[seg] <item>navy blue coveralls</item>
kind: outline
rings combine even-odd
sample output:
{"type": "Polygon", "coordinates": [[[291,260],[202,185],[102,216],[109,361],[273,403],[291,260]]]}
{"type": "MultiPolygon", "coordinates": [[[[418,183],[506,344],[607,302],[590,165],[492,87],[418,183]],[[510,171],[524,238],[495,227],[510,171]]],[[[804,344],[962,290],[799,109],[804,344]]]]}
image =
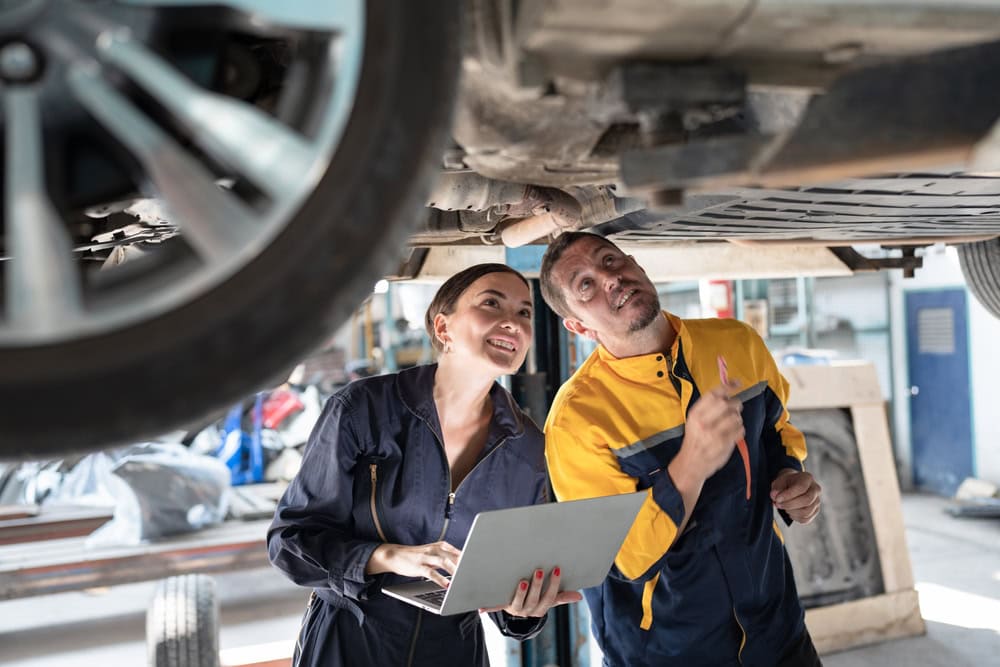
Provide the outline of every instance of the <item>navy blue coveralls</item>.
{"type": "MultiPolygon", "coordinates": [[[[281,499],[267,537],[270,562],[296,584],[313,589],[296,645],[294,665],[312,667],[396,665],[414,666],[489,665],[483,631],[477,612],[442,618],[382,594],[381,586],[408,580],[395,574],[365,575],[365,567],[374,549],[383,542],[416,545],[444,540],[461,549],[477,512],[548,502],[543,436],[535,424],[520,410],[509,393],[497,383],[490,389],[493,411],[485,448],[476,466],[452,494],[450,473],[432,392],[436,364],[354,382],[330,398],[307,444],[300,471],[281,499]]],[[[546,618],[517,618],[502,612],[490,614],[503,634],[518,639],[529,639],[541,630],[546,618]]],[[[512,597],[518,582],[511,582],[512,597]]]]}

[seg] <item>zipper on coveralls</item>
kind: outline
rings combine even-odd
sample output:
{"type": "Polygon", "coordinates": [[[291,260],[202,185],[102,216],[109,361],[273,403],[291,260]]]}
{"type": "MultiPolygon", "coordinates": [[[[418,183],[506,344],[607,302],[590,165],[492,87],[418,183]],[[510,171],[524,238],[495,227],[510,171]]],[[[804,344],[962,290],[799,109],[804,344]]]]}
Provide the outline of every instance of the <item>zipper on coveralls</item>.
{"type": "Polygon", "coordinates": [[[307,626],[312,614],[313,606],[317,597],[315,590],[312,590],[308,599],[307,606],[300,625],[300,629],[296,638],[296,644],[299,655],[303,651],[302,636],[307,626]]]}
{"type": "Polygon", "coordinates": [[[736,613],[735,607],[734,606],[733,611],[734,618],[737,624],[740,629],[742,636],[740,646],[738,652],[738,660],[742,665],[742,652],[745,646],[747,639],[746,632],[736,613]]]}
{"type": "MultiPolygon", "coordinates": [[[[377,464],[373,462],[370,466],[371,489],[370,502],[370,509],[377,533],[383,542],[388,542],[382,527],[377,510],[377,464]]],[[[412,665],[415,653],[416,643],[421,625],[423,615],[424,611],[417,609],[417,621],[414,630],[407,662],[407,667],[412,665]]]]}
{"type": "Polygon", "coordinates": [[[388,542],[384,532],[378,515],[376,502],[377,494],[377,463],[371,463],[370,468],[371,484],[370,509],[376,530],[380,538],[384,542],[388,542]]]}
{"type": "Polygon", "coordinates": [[[417,621],[414,630],[413,636],[412,636],[410,649],[406,665],[408,667],[412,667],[418,638],[423,616],[426,612],[421,609],[417,608],[417,621]]]}
{"type": "MultiPolygon", "coordinates": [[[[444,540],[453,513],[456,496],[462,485],[483,462],[499,449],[509,439],[505,437],[497,443],[495,447],[473,467],[454,491],[449,492],[445,507],[444,523],[438,541],[444,540]]],[[[424,611],[418,610],[417,622],[412,636],[410,650],[407,662],[407,667],[412,665],[415,654],[416,647],[424,611]]],[[[446,464],[448,488],[452,487],[450,468],[447,464],[447,457],[443,443],[440,437],[434,433],[436,439],[439,445],[446,464]]],[[[373,467],[373,481],[374,479],[374,465],[373,467]]]]}
{"type": "MultiPolygon", "coordinates": [[[[452,517],[455,500],[456,493],[451,491],[448,495],[448,499],[446,504],[445,513],[445,517],[446,521],[450,521],[451,516],[452,517]]],[[[447,529],[447,523],[445,527],[447,529]]],[[[442,537],[443,539],[443,532],[442,537]]]]}
{"type": "MultiPolygon", "coordinates": [[[[472,476],[473,472],[491,456],[505,444],[509,438],[505,437],[498,442],[496,446],[473,467],[454,491],[449,492],[445,507],[444,524],[440,535],[438,541],[443,540],[445,536],[453,514],[456,497],[458,492],[467,479],[472,476]]],[[[447,460],[443,443],[435,434],[446,462],[447,460]]],[[[448,467],[447,475],[448,488],[451,489],[451,476],[450,467],[448,467]]]]}

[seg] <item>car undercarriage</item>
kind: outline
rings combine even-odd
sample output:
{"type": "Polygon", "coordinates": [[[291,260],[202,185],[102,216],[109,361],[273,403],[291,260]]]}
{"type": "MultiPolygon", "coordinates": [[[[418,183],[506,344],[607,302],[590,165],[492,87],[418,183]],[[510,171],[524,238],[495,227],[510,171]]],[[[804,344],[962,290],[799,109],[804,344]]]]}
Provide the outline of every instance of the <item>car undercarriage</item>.
{"type": "Polygon", "coordinates": [[[0,458],[90,449],[155,434],[218,409],[281,375],[357,305],[381,275],[417,276],[427,248],[463,245],[513,247],[543,243],[565,230],[588,229],[630,245],[721,244],[771,248],[828,247],[848,269],[919,268],[922,245],[957,244],[969,287],[989,311],[1000,317],[1000,97],[1000,6],[975,1],[635,0],[484,0],[275,3],[258,0],[104,0],[96,2],[19,1],[0,6],[5,185],[0,260],[0,458]],[[852,248],[875,243],[886,251],[869,257],[852,248]]]}

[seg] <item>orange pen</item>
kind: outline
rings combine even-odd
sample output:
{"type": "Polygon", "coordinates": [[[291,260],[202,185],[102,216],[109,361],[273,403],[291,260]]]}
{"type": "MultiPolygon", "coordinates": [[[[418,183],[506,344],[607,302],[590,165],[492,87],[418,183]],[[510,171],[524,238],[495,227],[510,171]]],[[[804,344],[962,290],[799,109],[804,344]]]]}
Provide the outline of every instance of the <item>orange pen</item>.
{"type": "MultiPolygon", "coordinates": [[[[748,446],[744,438],[742,438],[735,443],[737,448],[743,461],[744,465],[746,480],[746,500],[751,499],[751,470],[748,446]]],[[[718,362],[719,374],[723,385],[728,385],[729,381],[726,361],[722,355],[718,355],[718,362]]]]}

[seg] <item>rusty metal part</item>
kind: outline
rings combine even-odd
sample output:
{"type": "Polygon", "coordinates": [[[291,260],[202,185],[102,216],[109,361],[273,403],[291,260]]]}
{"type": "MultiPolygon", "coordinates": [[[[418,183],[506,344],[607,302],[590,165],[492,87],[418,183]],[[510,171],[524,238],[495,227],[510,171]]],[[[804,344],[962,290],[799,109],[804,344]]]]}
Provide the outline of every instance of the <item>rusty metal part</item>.
{"type": "Polygon", "coordinates": [[[581,202],[568,193],[561,190],[550,189],[534,189],[536,197],[528,203],[532,214],[527,217],[512,221],[501,227],[499,233],[504,244],[509,247],[519,247],[555,232],[577,228],[583,221],[581,202]]]}
{"type": "Polygon", "coordinates": [[[526,197],[527,185],[487,178],[471,170],[463,171],[445,171],[439,174],[434,186],[427,198],[427,206],[448,211],[460,210],[483,211],[500,204],[511,204],[520,202],[526,197]]]}
{"type": "Polygon", "coordinates": [[[564,219],[551,213],[544,213],[512,222],[501,229],[500,236],[504,245],[511,248],[517,248],[531,243],[536,240],[571,229],[564,219]]]}
{"type": "MultiPolygon", "coordinates": [[[[525,202],[524,209],[530,210],[530,215],[504,223],[499,228],[500,239],[507,247],[519,247],[551,235],[556,235],[563,232],[591,227],[643,208],[646,202],[640,199],[615,197],[610,187],[578,186],[560,190],[549,188],[537,188],[532,190],[535,196],[525,202]]],[[[516,218],[516,211],[512,209],[509,214],[516,218]]]]}
{"type": "Polygon", "coordinates": [[[481,245],[485,242],[481,240],[496,227],[497,221],[496,217],[488,217],[491,211],[482,212],[472,211],[444,211],[433,208],[425,208],[420,219],[420,223],[408,238],[408,243],[411,247],[456,244],[472,244],[481,245]]]}
{"type": "Polygon", "coordinates": [[[869,258],[862,255],[852,248],[848,247],[830,247],[831,252],[854,272],[868,272],[886,269],[902,269],[906,278],[913,277],[915,269],[922,267],[922,257],[915,257],[915,247],[908,247],[902,248],[903,253],[901,257],[869,258]]]}
{"type": "Polygon", "coordinates": [[[465,163],[478,172],[491,178],[547,185],[605,183],[613,181],[617,173],[617,160],[614,155],[596,156],[591,154],[608,128],[605,124],[594,121],[586,98],[554,95],[533,99],[521,99],[514,90],[497,82],[488,72],[468,69],[463,74],[463,81],[453,123],[453,135],[466,151],[465,163]]]}
{"type": "Polygon", "coordinates": [[[466,210],[458,211],[458,225],[461,230],[473,234],[480,234],[491,233],[506,214],[506,210],[509,206],[502,205],[483,211],[474,211],[466,210]]]}

